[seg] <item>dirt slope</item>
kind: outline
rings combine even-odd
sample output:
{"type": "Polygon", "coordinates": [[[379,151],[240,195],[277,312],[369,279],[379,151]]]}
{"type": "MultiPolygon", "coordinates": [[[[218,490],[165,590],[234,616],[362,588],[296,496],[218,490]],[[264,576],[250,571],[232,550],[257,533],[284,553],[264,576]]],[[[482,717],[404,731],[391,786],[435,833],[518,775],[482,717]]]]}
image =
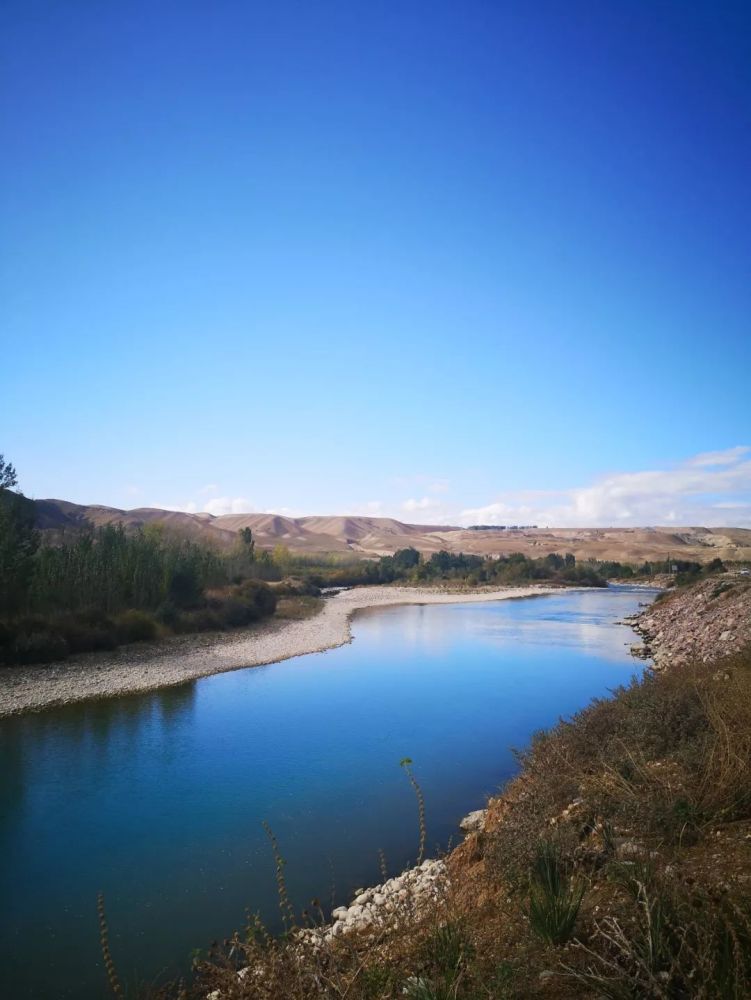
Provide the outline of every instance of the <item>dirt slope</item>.
{"type": "Polygon", "coordinates": [[[392,518],[335,515],[294,518],[268,513],[232,514],[217,516],[204,513],[194,514],[148,508],[125,510],[96,505],[84,506],[60,500],[36,500],[39,528],[56,536],[81,530],[87,523],[96,526],[119,522],[130,529],[157,522],[189,537],[200,538],[226,548],[234,543],[240,528],[251,527],[258,545],[269,549],[280,543],[297,553],[325,552],[376,556],[390,553],[411,545],[425,553],[446,550],[495,556],[519,551],[534,557],[554,552],[572,552],[578,559],[593,558],[631,562],[669,558],[708,561],[716,557],[736,561],[751,560],[751,529],[733,528],[673,527],[502,530],[476,531],[451,526],[407,524],[392,518]]]}

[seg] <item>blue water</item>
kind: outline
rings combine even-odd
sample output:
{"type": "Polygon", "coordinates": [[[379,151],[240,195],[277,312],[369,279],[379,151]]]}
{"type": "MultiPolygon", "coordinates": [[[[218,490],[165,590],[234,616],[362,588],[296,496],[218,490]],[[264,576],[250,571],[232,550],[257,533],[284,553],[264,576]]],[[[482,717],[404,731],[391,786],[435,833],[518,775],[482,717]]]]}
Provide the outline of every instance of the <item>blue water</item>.
{"type": "Polygon", "coordinates": [[[106,995],[98,945],[96,894],[105,895],[114,958],[122,979],[149,981],[185,968],[191,952],[243,925],[245,910],[259,911],[272,927],[278,916],[272,855],[261,821],[270,823],[286,858],[290,892],[300,908],[317,896],[326,904],[345,901],[353,888],[380,880],[377,852],[383,850],[393,874],[416,857],[418,837],[415,799],[398,761],[409,755],[426,797],[429,847],[447,847],[460,819],[516,771],[511,747],[525,747],[531,734],[626,681],[641,668],[627,653],[634,633],[613,623],[653,596],[622,587],[497,603],[381,609],[357,616],[352,645],[267,667],[235,671],[159,692],[76,705],[0,722],[0,996],[85,1000],[106,995]]]}

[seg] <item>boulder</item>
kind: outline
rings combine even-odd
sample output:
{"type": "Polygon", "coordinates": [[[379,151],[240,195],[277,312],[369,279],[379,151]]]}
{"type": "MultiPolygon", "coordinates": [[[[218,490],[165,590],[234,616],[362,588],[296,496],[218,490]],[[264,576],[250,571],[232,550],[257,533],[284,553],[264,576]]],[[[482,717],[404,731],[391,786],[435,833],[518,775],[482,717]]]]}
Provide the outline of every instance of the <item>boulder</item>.
{"type": "Polygon", "coordinates": [[[487,811],[485,808],[471,812],[459,822],[459,826],[463,831],[468,833],[481,831],[484,827],[487,811]]]}

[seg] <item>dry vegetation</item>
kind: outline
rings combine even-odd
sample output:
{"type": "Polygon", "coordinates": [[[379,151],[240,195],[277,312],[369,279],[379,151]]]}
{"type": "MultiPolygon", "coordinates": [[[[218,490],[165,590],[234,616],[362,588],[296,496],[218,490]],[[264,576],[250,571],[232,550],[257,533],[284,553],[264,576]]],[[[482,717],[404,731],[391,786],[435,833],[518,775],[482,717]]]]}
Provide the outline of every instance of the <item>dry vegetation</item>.
{"type": "Polygon", "coordinates": [[[437,898],[409,894],[369,927],[337,936],[306,934],[299,927],[324,920],[314,904],[309,914],[295,920],[285,899],[282,860],[277,856],[281,898],[289,929],[283,938],[272,939],[256,921],[195,966],[193,983],[173,986],[159,995],[184,998],[380,1000],[405,996],[414,1000],[479,1000],[483,998],[578,997],[740,1000],[751,994],[751,649],[714,663],[699,663],[643,678],[537,737],[520,757],[521,773],[489,806],[483,831],[471,834],[447,859],[451,887],[437,898]]]}

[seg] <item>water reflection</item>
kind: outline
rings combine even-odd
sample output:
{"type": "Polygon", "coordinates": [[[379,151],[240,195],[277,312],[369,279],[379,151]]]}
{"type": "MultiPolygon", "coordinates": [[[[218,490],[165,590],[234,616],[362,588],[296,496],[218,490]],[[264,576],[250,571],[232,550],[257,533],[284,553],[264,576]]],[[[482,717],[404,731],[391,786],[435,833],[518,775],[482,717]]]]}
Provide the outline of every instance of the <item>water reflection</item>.
{"type": "MultiPolygon", "coordinates": [[[[0,722],[0,800],[4,808],[0,812],[0,839],[11,822],[13,812],[22,806],[25,792],[33,786],[35,767],[43,766],[54,782],[66,780],[71,759],[75,759],[86,780],[95,780],[98,774],[106,779],[106,770],[114,755],[121,759],[125,755],[138,756],[139,748],[152,743],[155,731],[181,728],[190,724],[196,701],[196,681],[152,692],[109,699],[87,701],[47,711],[9,718],[0,722]],[[61,740],[65,746],[65,753],[60,753],[61,740]]],[[[163,747],[169,755],[171,746],[167,740],[163,747]]]]}
{"type": "Polygon", "coordinates": [[[639,666],[627,654],[629,631],[612,623],[635,609],[644,593],[590,592],[500,603],[391,608],[356,617],[353,644],[263,669],[235,671],[159,692],[81,704],[0,722],[0,996],[87,1000],[103,995],[95,911],[96,892],[105,890],[117,962],[126,977],[135,966],[147,979],[166,966],[183,968],[191,950],[242,925],[246,907],[261,911],[272,924],[278,911],[272,861],[261,821],[269,821],[283,847],[291,896],[300,907],[335,884],[339,902],[353,888],[379,878],[377,851],[383,848],[394,871],[415,858],[416,840],[414,799],[397,762],[411,755],[427,798],[429,843],[447,844],[459,818],[515,771],[510,746],[524,746],[532,733],[628,679],[639,666]]]}

